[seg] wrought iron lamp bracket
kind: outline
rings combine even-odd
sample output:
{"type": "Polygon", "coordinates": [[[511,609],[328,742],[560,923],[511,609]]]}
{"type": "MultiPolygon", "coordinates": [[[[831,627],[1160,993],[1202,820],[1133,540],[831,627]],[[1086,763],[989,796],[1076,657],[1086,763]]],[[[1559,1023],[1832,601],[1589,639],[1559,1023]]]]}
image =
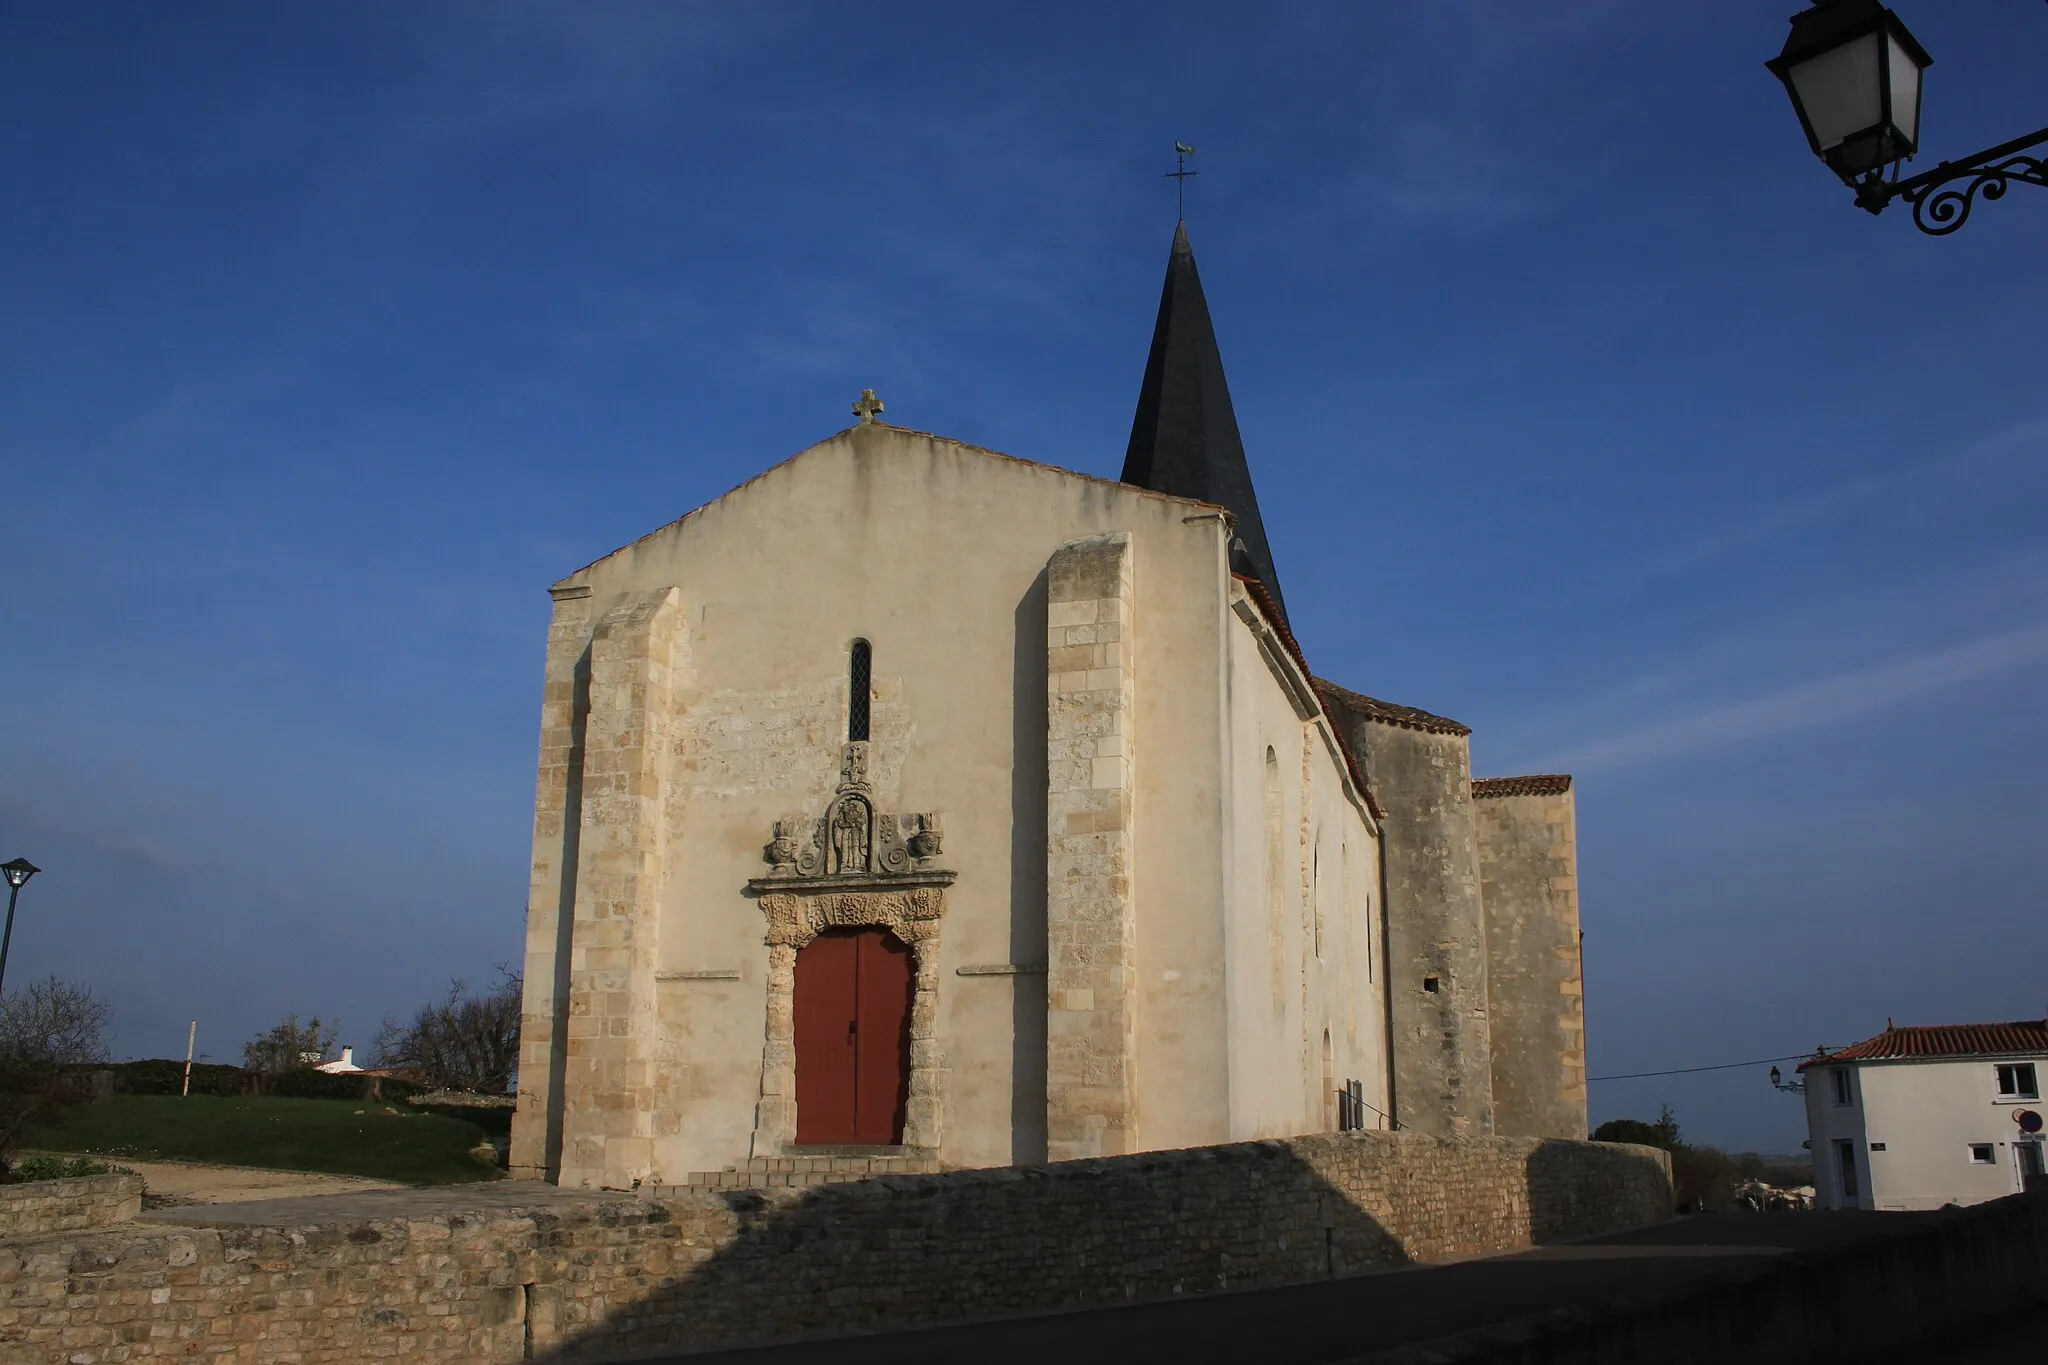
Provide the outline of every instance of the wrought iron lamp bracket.
{"type": "Polygon", "coordinates": [[[2048,156],[2023,154],[2048,142],[2048,127],[1958,161],[1944,161],[1928,172],[1903,180],[1886,182],[1881,171],[1873,171],[1861,180],[1852,182],[1858,206],[1877,215],[1895,198],[1912,205],[1915,224],[1926,235],[1949,235],[1967,223],[1979,194],[1987,201],[2000,200],[2013,182],[2048,188],[2048,156]]]}

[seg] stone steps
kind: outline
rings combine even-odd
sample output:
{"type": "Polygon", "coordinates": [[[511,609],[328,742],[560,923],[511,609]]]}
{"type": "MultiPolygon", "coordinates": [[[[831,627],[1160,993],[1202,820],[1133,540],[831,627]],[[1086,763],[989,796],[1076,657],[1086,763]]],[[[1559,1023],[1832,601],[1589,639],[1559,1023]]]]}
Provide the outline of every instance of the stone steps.
{"type": "Polygon", "coordinates": [[[826,1154],[748,1158],[743,1166],[716,1171],[692,1172],[683,1184],[642,1187],[642,1196],[655,1197],[684,1191],[810,1188],[831,1184],[864,1181],[878,1176],[935,1173],[943,1169],[937,1157],[896,1152],[845,1148],[826,1154]]]}

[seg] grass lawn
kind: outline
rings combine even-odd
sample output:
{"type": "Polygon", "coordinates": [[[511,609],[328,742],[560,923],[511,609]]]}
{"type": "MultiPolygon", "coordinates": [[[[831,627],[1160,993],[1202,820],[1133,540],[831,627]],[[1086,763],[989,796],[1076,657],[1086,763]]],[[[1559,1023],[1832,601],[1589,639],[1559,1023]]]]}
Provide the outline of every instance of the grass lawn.
{"type": "Polygon", "coordinates": [[[486,1137],[479,1125],[437,1113],[417,1112],[401,1104],[336,1100],[119,1095],[104,1103],[81,1105],[69,1110],[61,1124],[25,1133],[23,1145],[36,1149],[144,1159],[190,1160],[256,1167],[359,1175],[415,1184],[440,1184],[494,1179],[501,1173],[468,1153],[486,1137]]]}

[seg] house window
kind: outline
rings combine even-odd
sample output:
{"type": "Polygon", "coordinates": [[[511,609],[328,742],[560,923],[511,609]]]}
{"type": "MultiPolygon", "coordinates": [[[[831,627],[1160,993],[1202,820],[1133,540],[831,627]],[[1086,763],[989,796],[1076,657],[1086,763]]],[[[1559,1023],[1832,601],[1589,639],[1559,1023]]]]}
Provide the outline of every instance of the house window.
{"type": "Polygon", "coordinates": [[[2039,1098],[2035,1063],[2001,1064],[1995,1067],[2000,1098],[2033,1100],[2039,1098]]]}
{"type": "Polygon", "coordinates": [[[1983,1144],[1970,1144],[1968,1149],[1971,1164],[1991,1165],[1995,1163],[1994,1144],[1985,1143],[1983,1144]]]}
{"type": "Polygon", "coordinates": [[[863,639],[857,639],[852,643],[850,656],[848,741],[864,742],[870,739],[871,649],[869,642],[863,639]]]}
{"type": "Polygon", "coordinates": [[[1859,1187],[1856,1168],[1856,1143],[1846,1140],[1840,1140],[1835,1143],[1841,1193],[1844,1198],[1854,1199],[1859,1197],[1859,1187]]]}
{"type": "Polygon", "coordinates": [[[1847,1068],[1833,1068],[1830,1073],[1834,1105],[1847,1106],[1853,1102],[1852,1097],[1850,1073],[1847,1068]]]}

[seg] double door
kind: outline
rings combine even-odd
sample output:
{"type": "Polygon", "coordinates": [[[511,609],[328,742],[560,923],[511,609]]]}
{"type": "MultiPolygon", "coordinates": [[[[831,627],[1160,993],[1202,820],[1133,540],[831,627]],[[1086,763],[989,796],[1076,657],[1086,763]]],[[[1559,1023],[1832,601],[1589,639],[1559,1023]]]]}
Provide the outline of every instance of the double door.
{"type": "Polygon", "coordinates": [[[794,1017],[796,1054],[797,1142],[801,1145],[892,1145],[900,1143],[908,1088],[912,972],[909,949],[885,929],[828,930],[798,951],[795,967],[794,1017]]]}

